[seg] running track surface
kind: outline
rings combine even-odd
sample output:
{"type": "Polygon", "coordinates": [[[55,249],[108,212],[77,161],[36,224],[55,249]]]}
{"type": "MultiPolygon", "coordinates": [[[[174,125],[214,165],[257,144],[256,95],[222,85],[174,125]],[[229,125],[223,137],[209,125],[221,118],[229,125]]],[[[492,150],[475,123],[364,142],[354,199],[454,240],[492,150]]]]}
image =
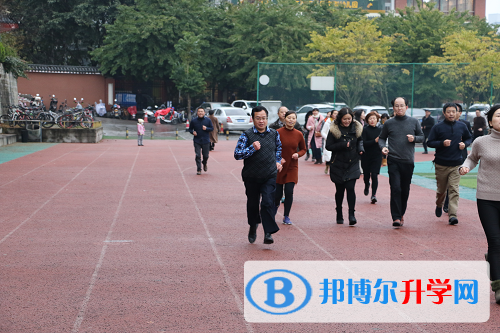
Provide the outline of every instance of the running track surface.
{"type": "MultiPolygon", "coordinates": [[[[342,324],[278,324],[246,323],[243,314],[243,266],[246,260],[482,260],[486,249],[485,237],[477,216],[475,202],[461,199],[458,226],[449,226],[446,217],[434,217],[434,194],[432,190],[413,185],[404,227],[397,231],[391,227],[388,178],[381,176],[377,204],[373,206],[362,193],[362,181],[357,182],[357,226],[335,225],[334,186],[323,172],[324,167],[301,160],[291,215],[293,226],[281,226],[273,245],[264,245],[261,226],[255,244],[248,244],[244,189],[240,175],[242,162],[233,159],[234,141],[221,141],[210,155],[207,173],[197,177],[192,141],[145,141],[145,147],[137,147],[135,140],[105,140],[98,144],[58,144],[16,159],[0,164],[0,187],[2,210],[0,217],[0,332],[334,332],[500,332],[500,311],[491,294],[491,314],[488,322],[476,324],[342,324]]],[[[417,161],[431,160],[433,156],[416,153],[417,161]]],[[[283,217],[281,207],[276,220],[283,217]]]]}

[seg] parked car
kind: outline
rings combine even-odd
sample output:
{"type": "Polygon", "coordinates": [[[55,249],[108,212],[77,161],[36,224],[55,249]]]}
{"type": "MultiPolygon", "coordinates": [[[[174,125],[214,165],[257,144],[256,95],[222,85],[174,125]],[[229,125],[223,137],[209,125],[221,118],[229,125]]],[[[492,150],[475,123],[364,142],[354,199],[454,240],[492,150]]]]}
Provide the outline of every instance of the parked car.
{"type": "Polygon", "coordinates": [[[331,105],[325,104],[307,104],[301,107],[300,107],[298,111],[297,112],[297,121],[300,125],[305,126],[305,117],[307,113],[308,112],[315,108],[319,109],[320,114],[321,114],[326,117],[327,112],[331,111],[334,109],[331,105]]]}
{"type": "Polygon", "coordinates": [[[321,104],[327,104],[331,106],[336,110],[339,111],[341,108],[348,107],[347,104],[346,104],[342,102],[335,102],[337,103],[329,102],[324,102],[321,104]]]}
{"type": "Polygon", "coordinates": [[[243,131],[248,129],[253,126],[253,122],[251,116],[248,115],[247,111],[241,108],[233,107],[219,107],[214,110],[214,114],[215,116],[223,126],[224,130],[235,131],[243,131]]]}
{"type": "Polygon", "coordinates": [[[196,114],[196,110],[199,108],[203,108],[208,116],[209,109],[210,110],[215,110],[216,108],[225,107],[230,107],[232,106],[228,103],[220,102],[207,102],[203,103],[198,107],[194,110],[194,114],[196,114]]]}
{"type": "Polygon", "coordinates": [[[249,112],[255,107],[259,105],[260,104],[256,101],[242,100],[235,100],[231,105],[231,106],[245,109],[246,110],[249,112]]]}
{"type": "Polygon", "coordinates": [[[379,113],[381,115],[385,113],[387,113],[388,115],[389,111],[383,106],[372,106],[360,105],[353,108],[354,113],[355,112],[361,109],[365,111],[365,115],[373,111],[375,111],[379,113]]]}
{"type": "Polygon", "coordinates": [[[462,115],[462,117],[464,120],[467,116],[467,120],[471,123],[472,126],[475,116],[476,118],[476,111],[478,108],[481,112],[481,115],[486,119],[488,119],[486,115],[490,108],[490,105],[486,104],[473,104],[467,110],[467,114],[464,109],[464,111],[462,115]]]}

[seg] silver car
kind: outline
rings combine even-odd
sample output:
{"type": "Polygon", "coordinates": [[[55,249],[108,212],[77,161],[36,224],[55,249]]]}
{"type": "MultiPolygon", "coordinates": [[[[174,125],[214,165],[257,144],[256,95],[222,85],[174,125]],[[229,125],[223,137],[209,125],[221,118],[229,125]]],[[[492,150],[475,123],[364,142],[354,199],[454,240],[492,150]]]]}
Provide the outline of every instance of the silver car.
{"type": "Polygon", "coordinates": [[[305,117],[307,113],[315,108],[317,108],[321,115],[326,116],[327,112],[331,111],[335,108],[330,105],[326,104],[309,104],[302,106],[297,112],[297,121],[300,125],[305,126],[305,117]]]}
{"type": "Polygon", "coordinates": [[[207,116],[210,110],[222,107],[228,107],[232,106],[228,103],[220,102],[206,102],[204,103],[203,103],[197,108],[194,111],[195,115],[198,108],[202,108],[206,111],[205,112],[207,116]]]}
{"type": "Polygon", "coordinates": [[[241,108],[233,107],[220,107],[215,109],[214,114],[215,116],[223,126],[224,130],[235,131],[243,131],[248,129],[253,126],[253,122],[251,116],[249,116],[246,110],[241,108]]]}

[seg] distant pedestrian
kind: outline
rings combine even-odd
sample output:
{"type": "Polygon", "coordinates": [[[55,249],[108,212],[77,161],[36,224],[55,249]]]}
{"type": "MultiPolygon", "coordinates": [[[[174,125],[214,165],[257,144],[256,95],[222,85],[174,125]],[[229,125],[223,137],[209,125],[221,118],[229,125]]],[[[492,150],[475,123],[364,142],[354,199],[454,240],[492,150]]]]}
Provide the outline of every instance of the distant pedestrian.
{"type": "Polygon", "coordinates": [[[455,103],[446,103],[443,107],[444,120],[433,127],[428,138],[428,146],[436,149],[434,162],[437,188],[436,193],[436,202],[435,215],[439,218],[442,214],[442,210],[447,192],[449,195],[449,205],[448,209],[449,219],[449,224],[454,225],[458,223],[457,213],[459,200],[459,189],[460,175],[457,170],[463,162],[462,152],[470,145],[472,138],[470,133],[465,124],[456,120],[456,115],[458,108],[455,103]]]}
{"type": "Polygon", "coordinates": [[[427,143],[427,139],[430,133],[432,128],[435,124],[435,120],[431,115],[431,111],[426,109],[425,111],[425,115],[422,119],[421,126],[424,136],[423,146],[424,150],[423,154],[428,154],[427,143]]]}
{"type": "Polygon", "coordinates": [[[252,109],[252,118],[254,125],[251,129],[244,131],[239,138],[234,153],[235,160],[244,160],[244,165],[242,171],[242,178],[245,186],[247,199],[247,216],[249,227],[248,239],[250,243],[254,243],[257,237],[256,233],[258,225],[262,222],[265,234],[264,239],[264,244],[273,244],[272,234],[280,230],[275,221],[275,216],[276,212],[274,203],[276,186],[276,179],[278,172],[282,170],[281,162],[282,158],[281,154],[282,148],[280,137],[277,131],[268,127],[268,112],[266,108],[262,106],[258,106],[252,109]]]}
{"type": "Polygon", "coordinates": [[[277,210],[280,204],[284,190],[285,195],[284,206],[284,211],[283,224],[291,225],[292,223],[289,217],[291,208],[293,201],[293,193],[295,184],[298,182],[298,159],[306,153],[306,148],[304,139],[302,133],[295,128],[296,120],[296,112],[287,111],[284,118],[285,126],[277,130],[279,134],[282,145],[282,170],[277,174],[276,184],[275,205],[277,210]]]}
{"type": "Polygon", "coordinates": [[[332,156],[330,168],[330,179],[335,184],[336,190],[335,197],[337,217],[337,224],[344,224],[342,205],[345,191],[347,194],[349,225],[354,225],[358,222],[355,217],[355,204],[356,200],[355,189],[356,180],[360,177],[359,156],[364,152],[362,138],[363,126],[358,121],[354,120],[354,113],[348,108],[342,108],[339,112],[335,120],[331,125],[330,130],[327,137],[326,148],[332,152],[332,156]]]}
{"type": "Polygon", "coordinates": [[[210,140],[210,151],[214,151],[215,143],[218,143],[218,135],[220,131],[220,125],[219,121],[214,115],[214,110],[209,110],[209,119],[210,119],[212,123],[213,129],[209,134],[210,140]]]}
{"type": "Polygon", "coordinates": [[[478,214],[485,233],[488,245],[488,249],[487,260],[490,265],[490,277],[492,290],[495,292],[495,302],[500,305],[500,190],[500,175],[499,171],[500,161],[500,103],[493,106],[487,114],[487,118],[490,128],[491,134],[477,138],[467,159],[459,170],[460,174],[464,175],[474,168],[480,161],[477,177],[477,191],[476,193],[478,214]]]}
{"type": "Polygon", "coordinates": [[[143,124],[144,122],[144,120],[143,119],[139,119],[137,124],[138,138],[138,146],[143,146],[143,137],[145,132],[145,128],[143,124]]]}
{"type": "Polygon", "coordinates": [[[195,160],[197,168],[197,175],[201,175],[202,164],[203,166],[203,170],[207,173],[207,162],[209,157],[210,143],[209,133],[213,130],[212,122],[209,118],[205,117],[205,110],[202,108],[197,108],[197,117],[194,117],[191,122],[189,128],[189,132],[194,135],[193,140],[195,151],[195,160]]]}
{"type": "MultiPolygon", "coordinates": [[[[379,126],[380,127],[382,128],[385,123],[389,118],[389,115],[387,113],[383,113],[381,116],[379,126]]],[[[382,154],[382,167],[387,166],[387,156],[382,154]]]]}
{"type": "MultiPolygon", "coordinates": [[[[309,131],[307,128],[308,119],[310,118],[312,114],[312,110],[311,110],[307,112],[305,116],[304,128],[303,132],[306,144],[307,153],[306,154],[305,161],[307,161],[310,157],[310,143],[308,139],[309,137],[309,131]]],[[[315,162],[315,159],[313,155],[312,158],[312,162],[315,162]]]]}
{"type": "Polygon", "coordinates": [[[414,166],[415,143],[422,143],[424,138],[419,120],[405,115],[408,108],[408,100],[403,97],[399,97],[391,101],[394,111],[394,117],[386,121],[379,137],[379,144],[382,149],[382,153],[387,156],[389,180],[390,186],[390,209],[394,227],[399,227],[404,225],[404,214],[406,212],[414,166]]]}
{"type": "Polygon", "coordinates": [[[481,110],[477,109],[476,112],[476,116],[473,121],[473,141],[478,137],[485,135],[487,128],[486,120],[481,114],[481,110]]]}
{"type": "Polygon", "coordinates": [[[363,171],[364,183],[365,185],[364,192],[365,197],[369,195],[370,183],[371,179],[371,187],[372,191],[371,202],[374,205],[377,201],[376,195],[378,187],[378,176],[380,172],[382,157],[381,149],[378,143],[382,128],[377,126],[380,116],[374,112],[370,112],[365,118],[368,125],[364,127],[362,136],[365,153],[361,157],[361,163],[363,171]]]}
{"type": "Polygon", "coordinates": [[[321,148],[322,147],[321,124],[323,120],[323,115],[320,114],[319,109],[316,108],[312,110],[312,114],[309,118],[307,122],[306,127],[309,132],[308,138],[309,146],[311,149],[313,157],[315,160],[315,164],[322,164],[321,148]]]}
{"type": "Polygon", "coordinates": [[[325,171],[324,169],[325,174],[328,174],[330,166],[331,154],[332,156],[331,151],[327,150],[326,147],[326,141],[331,125],[331,123],[335,120],[338,113],[337,109],[332,111],[329,118],[328,116],[325,120],[321,130],[321,134],[323,138],[323,159],[325,163],[325,171]]]}
{"type": "Polygon", "coordinates": [[[365,120],[366,115],[365,110],[361,109],[354,111],[354,119],[360,123],[364,126],[366,125],[365,120]]]}

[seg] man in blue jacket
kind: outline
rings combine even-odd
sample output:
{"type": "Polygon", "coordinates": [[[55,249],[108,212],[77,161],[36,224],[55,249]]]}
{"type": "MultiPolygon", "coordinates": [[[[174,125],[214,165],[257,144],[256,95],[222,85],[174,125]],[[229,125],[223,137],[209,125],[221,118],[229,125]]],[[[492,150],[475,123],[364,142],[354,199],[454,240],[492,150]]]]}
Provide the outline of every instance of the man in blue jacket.
{"type": "Polygon", "coordinates": [[[443,112],[445,120],[433,127],[428,138],[428,146],[436,149],[434,162],[437,187],[436,196],[436,206],[435,213],[438,218],[442,215],[442,209],[448,189],[449,197],[449,205],[448,209],[449,219],[449,224],[454,225],[458,223],[457,215],[459,196],[459,186],[460,176],[457,168],[463,164],[463,151],[471,144],[472,137],[466,125],[462,122],[456,120],[456,115],[459,107],[454,103],[448,103],[443,106],[443,112]]]}
{"type": "Polygon", "coordinates": [[[213,130],[212,121],[208,118],[205,117],[205,112],[203,108],[198,108],[197,113],[197,117],[192,119],[189,128],[189,132],[194,135],[193,139],[196,157],[195,158],[196,163],[197,167],[197,175],[201,175],[202,163],[203,165],[203,170],[207,173],[207,162],[209,157],[210,143],[209,132],[213,130]],[[203,162],[201,159],[201,155],[203,155],[203,162]]]}

